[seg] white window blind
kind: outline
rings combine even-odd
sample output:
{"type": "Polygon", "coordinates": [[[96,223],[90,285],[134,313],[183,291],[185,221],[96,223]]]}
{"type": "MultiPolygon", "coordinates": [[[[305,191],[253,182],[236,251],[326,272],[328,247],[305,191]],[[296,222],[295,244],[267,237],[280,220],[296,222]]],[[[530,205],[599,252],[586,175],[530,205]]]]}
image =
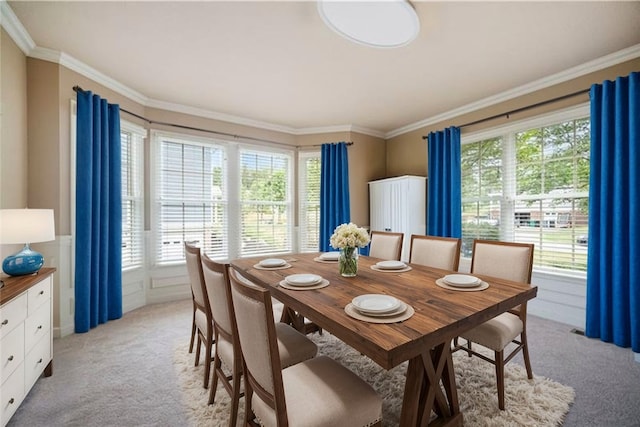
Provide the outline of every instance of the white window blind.
{"type": "Polygon", "coordinates": [[[492,136],[486,136],[479,140],[464,141],[461,152],[463,208],[463,255],[471,256],[473,238],[512,241],[535,244],[534,265],[539,268],[586,271],[588,219],[589,153],[590,144],[589,119],[583,110],[577,118],[550,117],[504,131],[492,136]]]}
{"type": "Polygon", "coordinates": [[[292,250],[292,214],[291,189],[292,175],[291,166],[293,157],[289,154],[241,148],[239,151],[240,175],[240,231],[241,239],[240,256],[288,252],[292,250]]]}
{"type": "Polygon", "coordinates": [[[121,125],[121,173],[122,207],[122,269],[128,269],[140,267],[144,264],[144,162],[143,152],[146,130],[123,121],[121,125]]]}
{"type": "Polygon", "coordinates": [[[155,246],[156,250],[155,259],[158,265],[184,261],[184,242],[195,242],[209,257],[224,258],[228,256],[227,228],[228,204],[226,185],[226,157],[225,148],[210,141],[201,141],[196,139],[177,138],[169,135],[157,134],[155,139],[156,155],[155,204],[154,214],[155,246]]]}
{"type": "Polygon", "coordinates": [[[299,222],[300,252],[317,252],[319,248],[320,206],[320,187],[321,157],[320,152],[301,152],[299,156],[298,177],[299,222]]]}

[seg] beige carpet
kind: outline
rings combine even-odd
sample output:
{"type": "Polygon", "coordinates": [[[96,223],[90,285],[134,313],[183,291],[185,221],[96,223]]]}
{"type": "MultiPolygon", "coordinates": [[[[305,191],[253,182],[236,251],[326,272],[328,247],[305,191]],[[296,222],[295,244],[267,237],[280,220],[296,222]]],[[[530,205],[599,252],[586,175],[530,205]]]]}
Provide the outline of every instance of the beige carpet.
{"type": "MultiPolygon", "coordinates": [[[[459,352],[453,355],[460,404],[466,426],[560,426],[575,396],[572,388],[542,377],[536,377],[531,381],[527,379],[526,372],[522,366],[512,361],[506,365],[505,373],[506,393],[506,411],[498,411],[494,366],[475,357],[471,358],[459,352]]],[[[321,336],[314,334],[311,338],[318,344],[319,352],[335,359],[368,381],[384,398],[383,408],[384,426],[398,426],[406,368],[405,363],[390,371],[386,371],[326,332],[321,336]]],[[[227,426],[230,399],[222,386],[218,386],[215,405],[207,405],[208,393],[202,386],[203,367],[193,367],[194,355],[188,353],[187,344],[176,347],[174,355],[174,365],[179,378],[187,415],[194,426],[227,426]]],[[[240,402],[239,426],[244,411],[243,398],[240,402]]]]}

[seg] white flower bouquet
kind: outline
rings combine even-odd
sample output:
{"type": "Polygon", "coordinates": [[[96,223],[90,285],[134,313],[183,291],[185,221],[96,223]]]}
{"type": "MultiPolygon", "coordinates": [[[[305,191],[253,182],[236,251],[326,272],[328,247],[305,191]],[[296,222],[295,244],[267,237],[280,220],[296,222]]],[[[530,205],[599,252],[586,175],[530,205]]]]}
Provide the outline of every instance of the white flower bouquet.
{"type": "Polygon", "coordinates": [[[335,249],[340,249],[339,266],[341,275],[345,277],[352,277],[356,276],[358,267],[358,252],[356,248],[366,246],[370,241],[369,235],[365,229],[360,227],[353,223],[342,224],[335,229],[333,234],[330,239],[331,246],[335,249]]]}

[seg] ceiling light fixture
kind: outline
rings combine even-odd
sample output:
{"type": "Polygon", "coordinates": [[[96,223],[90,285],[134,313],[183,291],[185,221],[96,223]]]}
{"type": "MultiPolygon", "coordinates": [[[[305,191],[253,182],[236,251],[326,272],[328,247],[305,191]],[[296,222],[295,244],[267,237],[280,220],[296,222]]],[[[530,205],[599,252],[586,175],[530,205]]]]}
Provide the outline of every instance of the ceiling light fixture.
{"type": "Polygon", "coordinates": [[[392,48],[404,46],[414,40],[419,32],[420,24],[415,10],[408,0],[347,1],[333,0],[318,0],[318,7],[319,13],[326,25],[342,36],[357,43],[380,48],[392,48]]]}

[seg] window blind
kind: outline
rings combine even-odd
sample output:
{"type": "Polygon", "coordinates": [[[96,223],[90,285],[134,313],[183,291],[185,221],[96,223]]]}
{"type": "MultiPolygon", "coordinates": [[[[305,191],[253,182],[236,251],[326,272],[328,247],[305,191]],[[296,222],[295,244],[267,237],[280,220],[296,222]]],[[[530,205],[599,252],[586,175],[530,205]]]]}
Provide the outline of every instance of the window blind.
{"type": "Polygon", "coordinates": [[[146,130],[122,121],[121,126],[121,172],[122,206],[122,270],[140,267],[144,264],[144,201],[143,194],[144,178],[143,141],[146,134],[146,130]]]}
{"type": "Polygon", "coordinates": [[[319,248],[320,206],[320,173],[321,157],[320,152],[302,152],[299,156],[298,177],[299,222],[300,252],[317,252],[319,248]]]}

